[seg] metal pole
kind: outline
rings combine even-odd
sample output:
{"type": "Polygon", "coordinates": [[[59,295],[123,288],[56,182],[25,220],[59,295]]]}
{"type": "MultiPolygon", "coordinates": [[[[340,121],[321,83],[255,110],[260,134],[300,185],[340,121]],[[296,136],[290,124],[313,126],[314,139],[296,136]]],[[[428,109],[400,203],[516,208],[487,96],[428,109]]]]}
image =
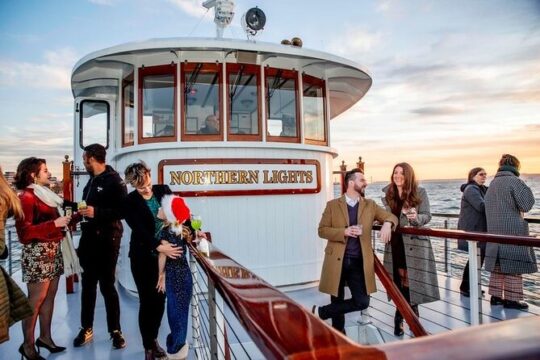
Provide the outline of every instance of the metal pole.
{"type": "MultiPolygon", "coordinates": [[[[206,355],[206,350],[201,348],[202,344],[201,339],[200,318],[199,299],[199,295],[194,286],[194,290],[192,294],[191,309],[192,307],[192,334],[193,348],[197,358],[204,357],[200,352],[206,355]]],[[[197,283],[197,266],[196,261],[190,253],[190,268],[194,285],[197,283]]]]}
{"type": "MultiPolygon", "coordinates": [[[[445,272],[448,273],[448,240],[446,237],[444,240],[444,260],[445,272]]],[[[448,219],[445,219],[444,222],[444,228],[447,229],[448,229],[448,219]]]]}
{"type": "Polygon", "coordinates": [[[8,271],[10,276],[12,276],[12,241],[11,230],[8,230],[8,271]]]}
{"type": "Polygon", "coordinates": [[[479,295],[478,280],[478,265],[477,258],[478,256],[477,245],[475,241],[468,241],[469,266],[470,300],[470,313],[471,325],[476,325],[480,324],[479,303],[480,299],[479,295]]]}

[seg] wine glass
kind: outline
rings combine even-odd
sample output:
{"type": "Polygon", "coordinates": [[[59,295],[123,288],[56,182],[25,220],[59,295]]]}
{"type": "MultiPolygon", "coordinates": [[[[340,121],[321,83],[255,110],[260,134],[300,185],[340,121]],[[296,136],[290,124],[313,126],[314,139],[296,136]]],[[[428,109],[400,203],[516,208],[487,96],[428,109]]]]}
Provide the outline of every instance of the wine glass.
{"type": "MultiPolygon", "coordinates": [[[[66,206],[65,209],[65,216],[67,216],[71,217],[73,215],[73,211],[71,206],[66,206]]],[[[69,229],[69,225],[70,224],[66,225],[65,230],[68,231],[69,229]]]]}
{"type": "MultiPolygon", "coordinates": [[[[78,202],[77,207],[78,210],[83,210],[87,209],[87,204],[85,200],[81,200],[83,201],[78,202]]],[[[81,219],[80,223],[84,223],[89,222],[84,218],[86,217],[82,216],[82,221],[81,219]]]]}

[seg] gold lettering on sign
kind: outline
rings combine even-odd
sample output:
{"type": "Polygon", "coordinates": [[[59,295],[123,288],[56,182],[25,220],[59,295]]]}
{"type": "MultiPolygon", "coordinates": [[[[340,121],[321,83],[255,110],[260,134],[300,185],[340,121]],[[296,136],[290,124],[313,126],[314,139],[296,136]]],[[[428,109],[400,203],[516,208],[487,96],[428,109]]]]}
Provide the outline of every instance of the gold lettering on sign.
{"type": "Polygon", "coordinates": [[[313,170],[262,170],[262,179],[259,179],[260,170],[216,170],[204,171],[194,170],[192,171],[169,171],[170,181],[169,185],[187,185],[242,184],[258,184],[262,182],[264,184],[284,184],[305,183],[309,184],[313,182],[313,170]]]}

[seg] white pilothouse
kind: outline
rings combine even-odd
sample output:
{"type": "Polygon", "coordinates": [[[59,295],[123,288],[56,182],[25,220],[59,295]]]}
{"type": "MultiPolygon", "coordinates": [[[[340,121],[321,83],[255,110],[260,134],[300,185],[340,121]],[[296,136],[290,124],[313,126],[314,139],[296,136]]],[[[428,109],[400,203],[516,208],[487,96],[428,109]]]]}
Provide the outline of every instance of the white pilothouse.
{"type": "MultiPolygon", "coordinates": [[[[165,184],[185,198],[193,212],[202,216],[204,230],[211,231],[213,240],[220,248],[273,285],[307,284],[319,279],[324,241],[318,240],[317,225],[326,201],[333,198],[332,161],[337,154],[331,146],[329,121],[348,109],[363,97],[373,82],[366,70],[350,60],[299,46],[220,38],[223,30],[234,14],[233,1],[206,1],[205,6],[215,6],[218,38],[156,39],[120,45],[91,53],[76,63],[72,73],[72,88],[75,101],[74,159],[76,167],[82,169],[81,159],[84,146],[96,142],[107,146],[108,161],[121,175],[128,164],[142,159],[151,167],[154,181],[165,184]]],[[[127,253],[129,230],[126,226],[120,259],[120,282],[129,289],[135,290],[129,269],[127,253]]],[[[263,11],[255,7],[245,15],[243,20],[250,38],[264,27],[265,19],[263,11]]],[[[75,199],[80,199],[86,179],[82,174],[75,182],[75,199]]],[[[292,44],[301,45],[297,38],[292,44]]]]}

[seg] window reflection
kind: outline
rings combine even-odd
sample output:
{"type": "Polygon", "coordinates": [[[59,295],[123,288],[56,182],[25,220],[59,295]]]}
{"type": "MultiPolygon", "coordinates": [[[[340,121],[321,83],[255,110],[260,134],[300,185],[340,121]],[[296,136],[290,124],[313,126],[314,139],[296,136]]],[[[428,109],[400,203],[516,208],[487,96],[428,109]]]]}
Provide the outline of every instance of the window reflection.
{"type": "Polygon", "coordinates": [[[304,129],[304,136],[306,139],[322,142],[326,141],[325,132],[325,106],[324,81],[304,74],[303,79],[303,95],[304,129]]]}
{"type": "Polygon", "coordinates": [[[123,145],[134,145],[134,129],[135,125],[134,110],[134,87],[132,82],[123,87],[123,145]]]}
{"type": "Polygon", "coordinates": [[[296,89],[297,87],[297,73],[294,71],[290,71],[278,69],[267,69],[266,74],[266,97],[268,128],[268,136],[287,138],[298,138],[296,89]]]}
{"type": "Polygon", "coordinates": [[[147,75],[143,77],[142,85],[143,91],[142,138],[165,137],[174,137],[174,95],[175,91],[174,86],[174,74],[157,74],[153,75],[147,75]]]}
{"type": "Polygon", "coordinates": [[[220,65],[198,63],[200,64],[186,64],[184,71],[184,103],[185,119],[184,134],[189,135],[215,135],[218,140],[221,133],[222,121],[219,114],[220,102],[220,65]]]}
{"type": "Polygon", "coordinates": [[[259,95],[258,91],[259,77],[259,67],[242,64],[238,65],[234,64],[229,64],[227,68],[228,72],[228,94],[229,124],[229,134],[236,135],[260,135],[259,124],[259,105],[258,101],[259,95]]]}
{"type": "Polygon", "coordinates": [[[108,135],[109,113],[109,106],[107,102],[103,101],[84,100],[81,104],[80,119],[80,131],[81,135],[80,140],[80,146],[83,148],[91,144],[98,143],[108,148],[108,135]]]}

